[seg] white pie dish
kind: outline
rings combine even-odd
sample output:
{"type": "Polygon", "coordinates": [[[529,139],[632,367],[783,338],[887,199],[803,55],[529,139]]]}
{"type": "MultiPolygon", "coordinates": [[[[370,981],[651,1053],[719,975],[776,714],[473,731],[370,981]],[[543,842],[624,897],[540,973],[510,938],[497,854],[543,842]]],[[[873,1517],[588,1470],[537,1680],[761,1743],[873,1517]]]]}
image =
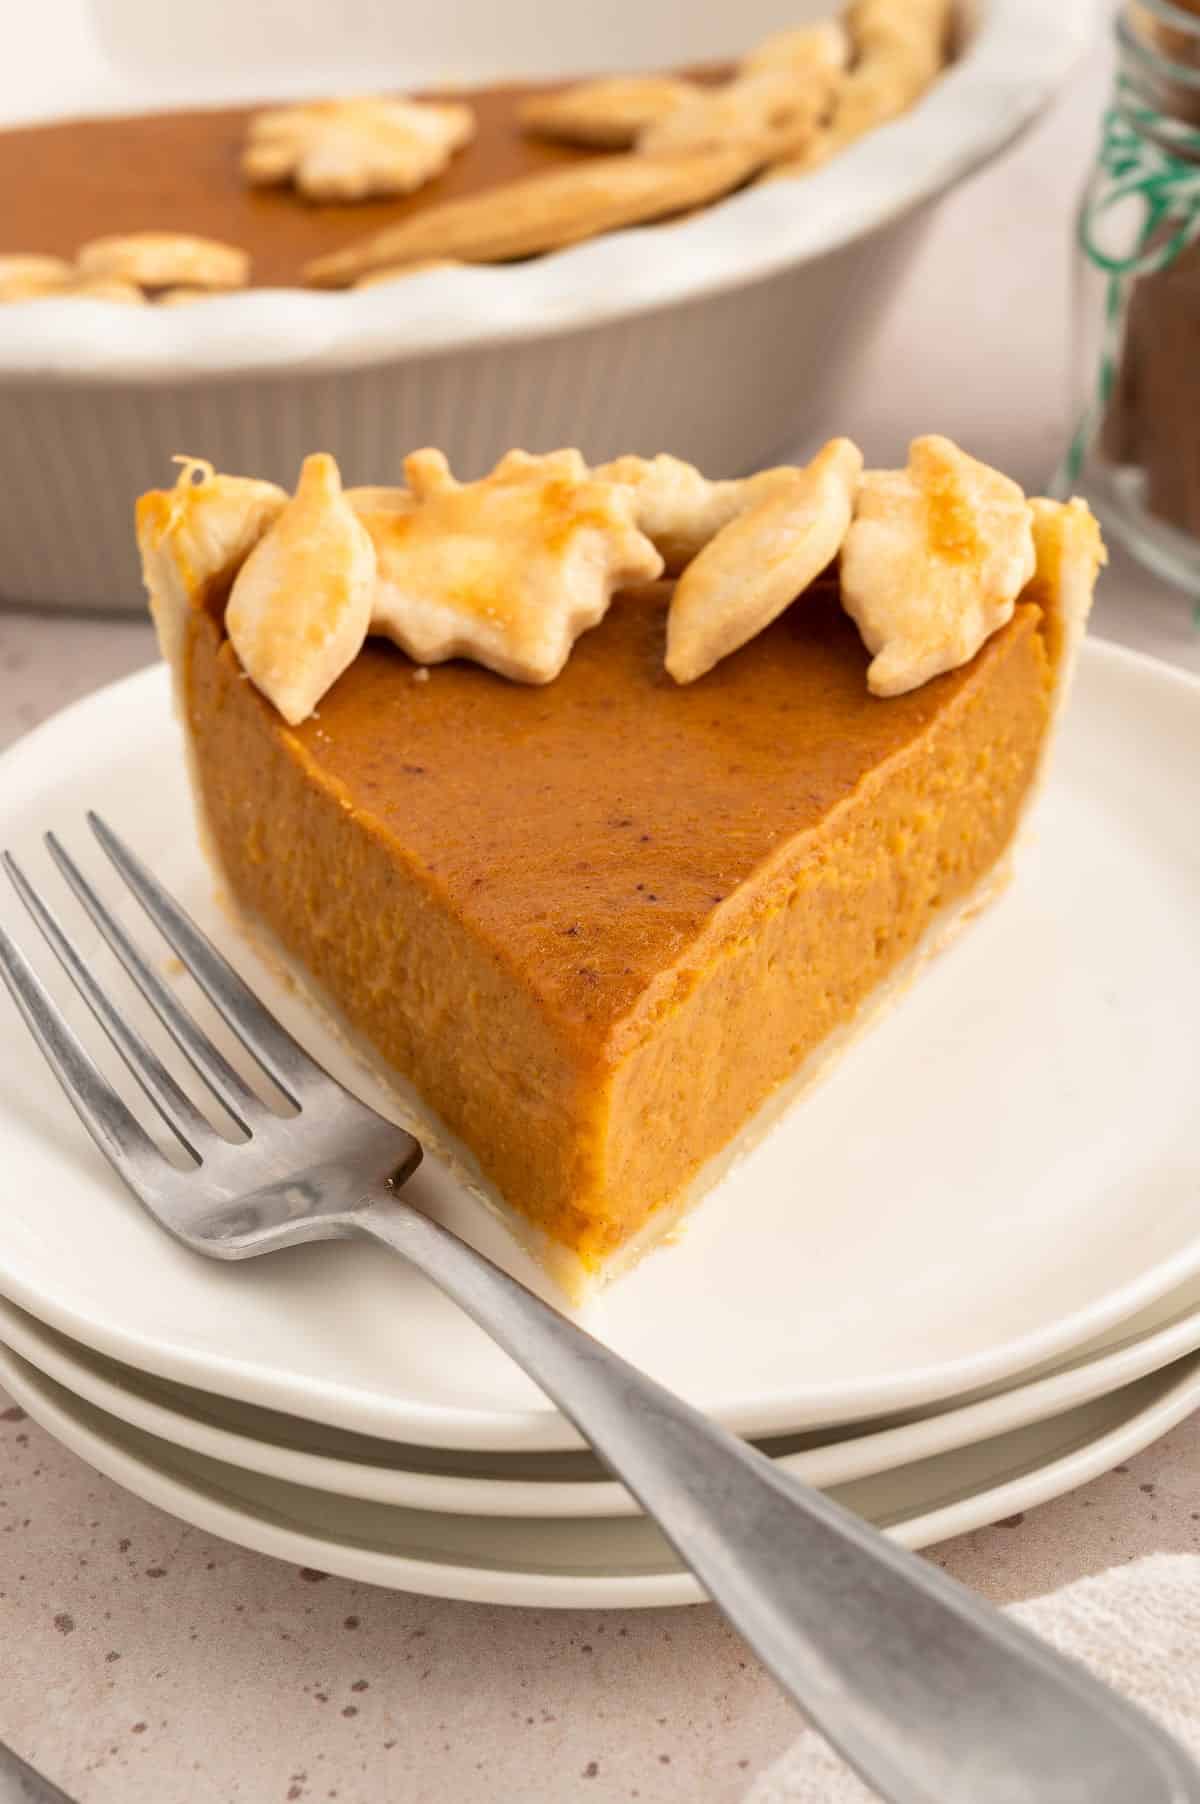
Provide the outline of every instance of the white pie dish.
{"type": "MultiPolygon", "coordinates": [[[[667,448],[717,474],[736,473],[817,432],[834,408],[838,376],[911,249],[927,202],[1000,150],[1050,99],[1087,39],[1093,0],[981,0],[969,8],[963,53],[919,106],[801,181],[756,186],[683,222],[610,235],[550,256],[501,268],[435,270],[399,284],[345,295],[269,289],[163,311],[52,299],[0,308],[0,601],[117,609],[141,604],[128,515],[135,493],[162,482],[170,455],[181,450],[291,483],[302,454],[317,444],[335,453],[349,482],[386,480],[408,448],[433,441],[467,474],[476,474],[515,442],[535,451],[576,442],[593,458],[667,448]]],[[[287,54],[231,0],[211,0],[183,71],[151,0],[60,0],[54,9],[26,9],[0,71],[0,120],[105,111],[275,93],[635,67],[733,55],[765,32],[829,10],[826,0],[753,0],[734,11],[712,0],[688,8],[687,49],[680,49],[679,12],[665,0],[617,0],[606,8],[559,9],[550,34],[534,0],[505,7],[503,34],[485,0],[423,13],[419,48],[389,44],[371,0],[306,9],[303,52],[287,54]],[[63,32],[77,21],[64,73],[63,32]]]]}

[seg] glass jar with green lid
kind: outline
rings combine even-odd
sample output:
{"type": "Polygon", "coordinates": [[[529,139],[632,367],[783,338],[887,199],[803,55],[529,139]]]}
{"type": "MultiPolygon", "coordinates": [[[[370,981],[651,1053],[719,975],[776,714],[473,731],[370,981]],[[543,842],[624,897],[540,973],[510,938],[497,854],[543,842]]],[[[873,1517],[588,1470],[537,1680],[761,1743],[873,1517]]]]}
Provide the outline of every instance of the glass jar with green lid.
{"type": "Polygon", "coordinates": [[[1200,592],[1200,0],[1125,0],[1117,19],[1118,67],[1114,93],[1103,123],[1101,146],[1078,216],[1074,349],[1074,432],[1058,480],[1059,491],[1085,494],[1109,531],[1156,571],[1200,592]]]}

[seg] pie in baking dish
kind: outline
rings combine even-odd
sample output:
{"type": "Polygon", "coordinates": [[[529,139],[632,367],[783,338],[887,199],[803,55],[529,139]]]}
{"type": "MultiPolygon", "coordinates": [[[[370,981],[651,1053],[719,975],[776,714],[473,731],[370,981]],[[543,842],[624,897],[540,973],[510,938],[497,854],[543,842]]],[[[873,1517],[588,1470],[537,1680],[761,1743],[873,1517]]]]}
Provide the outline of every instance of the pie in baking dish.
{"type": "Polygon", "coordinates": [[[262,108],[215,108],[38,124],[0,132],[0,303],[71,297],[176,305],[255,286],[371,286],[449,263],[495,263],[554,251],[609,231],[679,218],[752,182],[804,175],[914,106],[934,83],[954,50],[955,0],[849,0],[840,15],[775,33],[725,65],[534,86],[506,83],[432,95],[359,94],[317,98],[262,108]]]}

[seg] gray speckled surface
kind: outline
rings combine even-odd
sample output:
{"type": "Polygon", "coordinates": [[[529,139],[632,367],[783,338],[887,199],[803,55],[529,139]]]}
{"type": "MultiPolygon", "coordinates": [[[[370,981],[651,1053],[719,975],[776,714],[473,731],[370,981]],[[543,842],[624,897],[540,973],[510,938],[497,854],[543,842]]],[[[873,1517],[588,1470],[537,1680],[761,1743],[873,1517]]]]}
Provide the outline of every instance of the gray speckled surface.
{"type": "MultiPolygon", "coordinates": [[[[416,1804],[491,1804],[494,1799],[732,1803],[796,1734],[796,1716],[712,1609],[628,1613],[540,1612],[465,1605],[375,1590],[264,1559],[184,1526],[101,1479],[32,1424],[0,1409],[0,1616],[5,1628],[0,1734],[84,1804],[211,1804],[230,1800],[336,1800],[367,1804],[389,1795],[416,1804]]],[[[1160,1444],[1074,1495],[940,1547],[934,1556],[956,1575],[1000,1601],[1024,1597],[1150,1551],[1200,1550],[1200,1432],[1196,1417],[1160,1444]]]]}
{"type": "MultiPolygon", "coordinates": [[[[507,1611],[379,1592],[270,1561],[183,1526],[98,1477],[0,1399],[0,1735],[85,1804],[217,1804],[230,1799],[481,1803],[497,1799],[731,1803],[795,1734],[795,1715],[711,1609],[606,1615],[507,1611]]],[[[911,428],[944,430],[1037,488],[1054,461],[1063,431],[1067,213],[1089,157],[1106,74],[1099,55],[1053,116],[1004,162],[960,191],[942,210],[876,342],[851,373],[842,422],[878,461],[897,455],[911,428]]],[[[1200,1428],[1195,1417],[1158,1446],[1075,1495],[940,1548],[935,1558],[998,1601],[1027,1596],[1153,1550],[1200,1549],[1200,1428]]],[[[0,612],[0,745],[80,695],[154,657],[151,633],[140,621],[73,620],[0,612]]],[[[1200,643],[1188,600],[1137,574],[1117,555],[1097,607],[1096,629],[1200,670],[1200,643]]]]}

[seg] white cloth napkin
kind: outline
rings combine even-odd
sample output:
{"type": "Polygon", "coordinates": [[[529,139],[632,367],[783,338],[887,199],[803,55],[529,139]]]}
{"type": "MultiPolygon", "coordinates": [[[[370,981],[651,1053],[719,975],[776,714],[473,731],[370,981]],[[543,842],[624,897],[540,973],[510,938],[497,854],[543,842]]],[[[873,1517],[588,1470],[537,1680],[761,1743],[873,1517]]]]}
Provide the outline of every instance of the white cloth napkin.
{"type": "MultiPolygon", "coordinates": [[[[1010,1608],[1009,1614],[1065,1654],[1074,1657],[1127,1698],[1142,1707],[1200,1759],[1200,1557],[1156,1555],[1077,1582],[1057,1592],[1010,1608]]],[[[754,1783],[743,1804],[873,1804],[876,1795],[853,1776],[818,1734],[808,1730],[754,1783]]]]}

